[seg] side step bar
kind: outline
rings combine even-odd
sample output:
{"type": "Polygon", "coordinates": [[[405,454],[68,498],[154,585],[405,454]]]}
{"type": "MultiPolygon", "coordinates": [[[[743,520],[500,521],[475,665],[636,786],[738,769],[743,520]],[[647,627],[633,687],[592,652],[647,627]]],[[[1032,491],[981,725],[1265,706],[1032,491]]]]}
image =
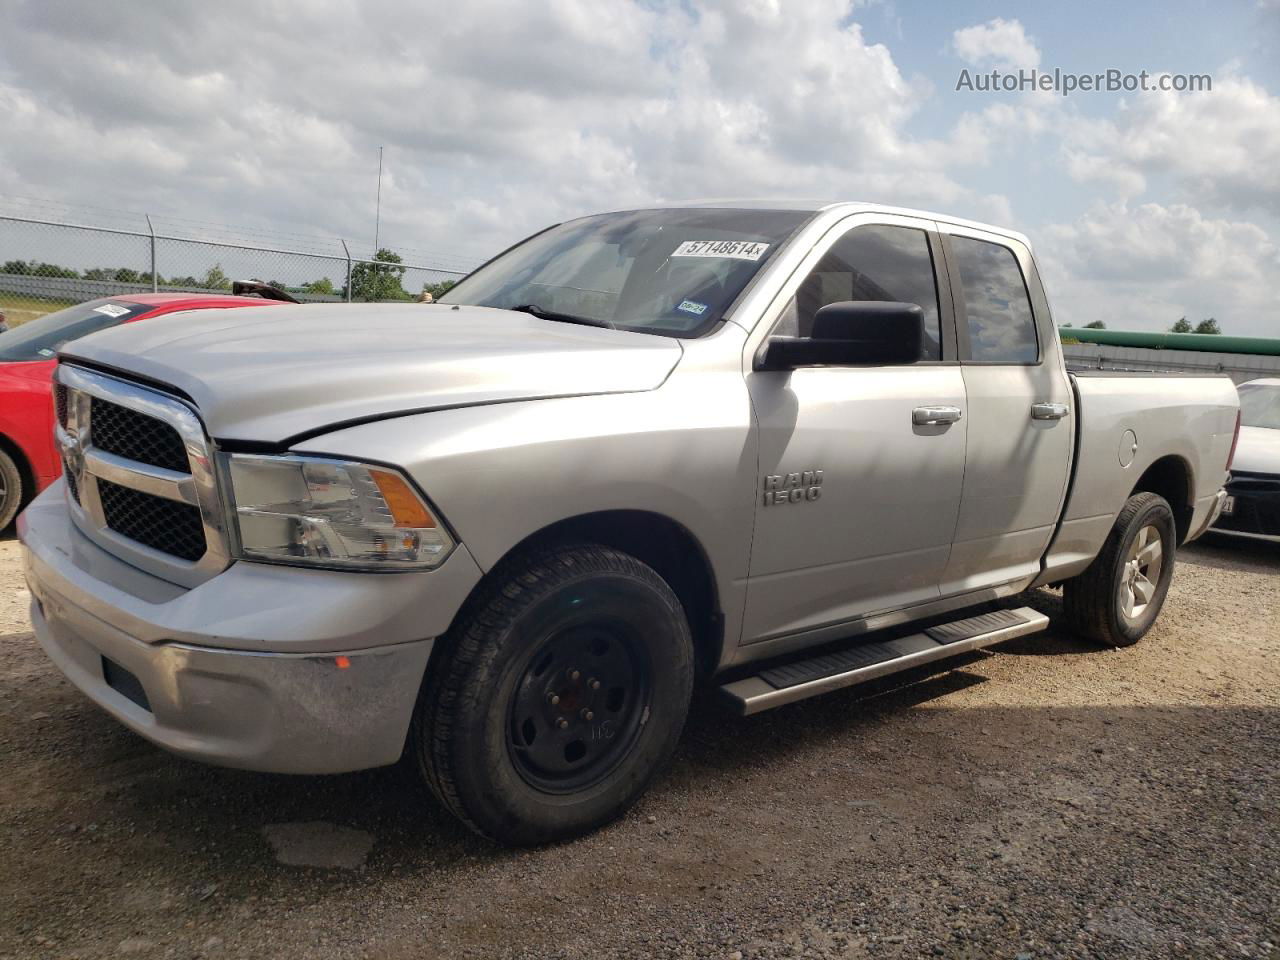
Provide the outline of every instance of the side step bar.
{"type": "Polygon", "coordinates": [[[723,685],[721,690],[744,716],[844,687],[850,686],[1046,629],[1050,618],[1028,606],[1010,610],[1002,610],[928,628],[919,633],[888,640],[866,642],[835,652],[766,669],[755,675],[723,685]]]}

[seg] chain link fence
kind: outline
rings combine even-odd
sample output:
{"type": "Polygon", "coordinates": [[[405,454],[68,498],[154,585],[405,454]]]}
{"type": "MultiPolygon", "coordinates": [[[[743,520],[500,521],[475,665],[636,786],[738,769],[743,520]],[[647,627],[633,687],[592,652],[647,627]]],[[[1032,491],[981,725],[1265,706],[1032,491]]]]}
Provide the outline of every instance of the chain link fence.
{"type": "Polygon", "coordinates": [[[156,218],[143,214],[115,218],[137,222],[108,226],[32,216],[0,210],[0,310],[19,323],[61,306],[105,296],[157,292],[227,293],[233,280],[255,280],[271,284],[303,302],[392,302],[417,300],[424,290],[435,291],[469,271],[457,258],[441,257],[438,263],[415,262],[396,253],[359,256],[343,238],[283,236],[294,243],[277,243],[283,235],[255,234],[247,230],[156,218]]]}

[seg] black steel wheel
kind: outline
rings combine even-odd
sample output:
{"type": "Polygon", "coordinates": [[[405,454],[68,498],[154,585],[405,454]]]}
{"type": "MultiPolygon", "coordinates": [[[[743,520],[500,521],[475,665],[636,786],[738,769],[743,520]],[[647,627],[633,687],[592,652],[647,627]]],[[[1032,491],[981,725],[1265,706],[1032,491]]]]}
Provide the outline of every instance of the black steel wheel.
{"type": "Polygon", "coordinates": [[[578,543],[541,548],[510,559],[494,569],[452,629],[429,666],[413,721],[411,749],[429,786],[446,807],[479,833],[509,844],[533,844],[573,837],[610,821],[634,803],[674,751],[687,714],[693,683],[693,648],[684,609],[667,583],[651,568],[630,555],[609,547],[578,543]]]}
{"type": "Polygon", "coordinates": [[[607,775],[632,746],[641,729],[648,704],[653,667],[645,643],[623,622],[606,621],[575,627],[554,636],[534,652],[512,698],[508,745],[517,770],[532,786],[550,793],[570,793],[588,786],[607,775]]]}

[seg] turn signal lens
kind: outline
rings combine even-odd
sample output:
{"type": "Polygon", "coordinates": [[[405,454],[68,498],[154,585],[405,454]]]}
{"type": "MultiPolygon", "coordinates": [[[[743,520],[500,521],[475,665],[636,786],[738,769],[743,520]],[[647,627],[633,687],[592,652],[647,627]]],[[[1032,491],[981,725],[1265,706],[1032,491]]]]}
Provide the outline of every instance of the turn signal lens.
{"type": "Polygon", "coordinates": [[[383,498],[390,510],[396,527],[401,528],[424,528],[436,526],[435,520],[430,514],[417,496],[400,475],[384,470],[371,468],[369,472],[383,498]]]}

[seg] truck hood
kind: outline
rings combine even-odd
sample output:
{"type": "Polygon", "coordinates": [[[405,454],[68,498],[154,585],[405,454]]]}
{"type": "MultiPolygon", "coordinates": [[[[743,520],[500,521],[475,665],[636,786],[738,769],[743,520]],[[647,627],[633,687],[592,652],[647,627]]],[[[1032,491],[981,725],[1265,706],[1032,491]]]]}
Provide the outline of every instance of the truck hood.
{"type": "Polygon", "coordinates": [[[1280,474],[1280,429],[1242,426],[1235,454],[1231,468],[1233,472],[1240,471],[1254,473],[1280,474]]]}
{"type": "Polygon", "coordinates": [[[382,305],[322,304],[266,311],[227,309],[174,314],[112,328],[66,345],[60,355],[175,388],[194,401],[211,437],[278,444],[344,424],[442,408],[512,401],[651,390],[661,385],[682,354],[677,339],[548,321],[522,313],[482,307],[414,304],[382,305]]]}

